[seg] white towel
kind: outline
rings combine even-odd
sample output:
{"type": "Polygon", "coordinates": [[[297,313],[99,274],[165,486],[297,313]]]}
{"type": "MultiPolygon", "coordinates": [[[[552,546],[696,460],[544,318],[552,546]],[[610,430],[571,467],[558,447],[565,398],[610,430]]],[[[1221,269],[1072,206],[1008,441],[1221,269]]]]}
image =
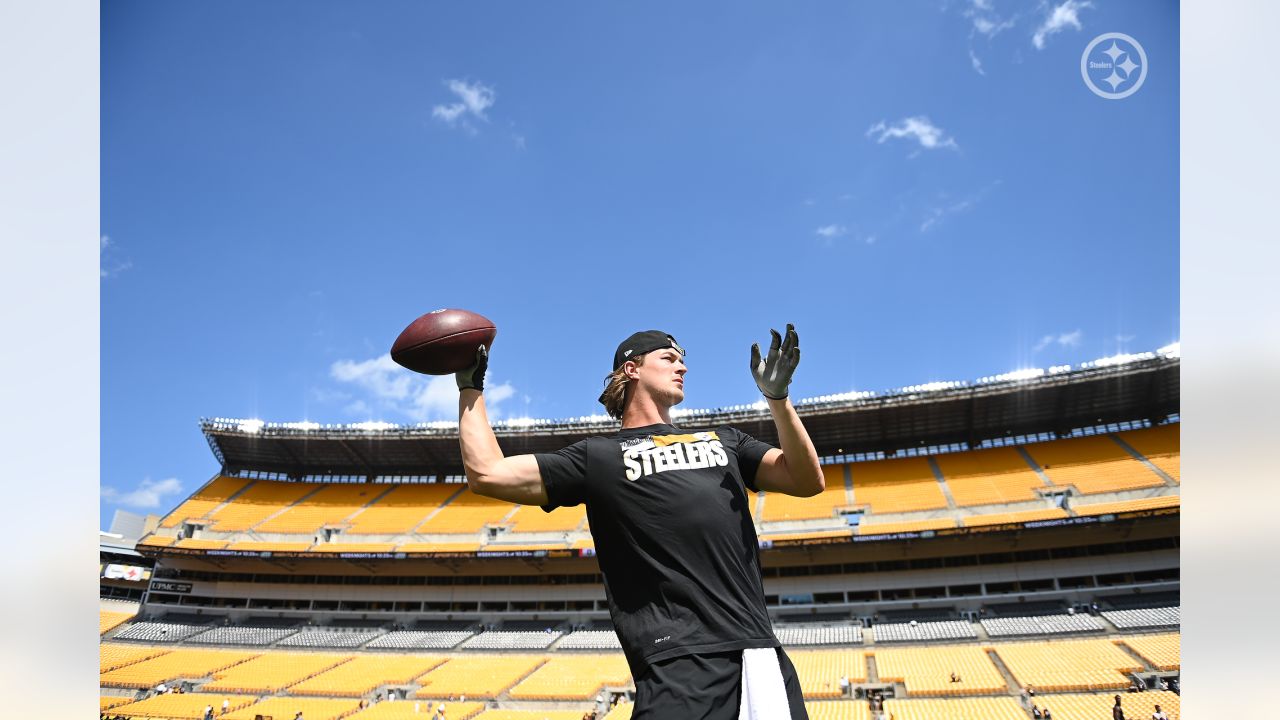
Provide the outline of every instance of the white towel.
{"type": "Polygon", "coordinates": [[[776,648],[760,648],[743,650],[743,672],[741,682],[742,687],[739,720],[790,720],[790,710],[776,648]]]}

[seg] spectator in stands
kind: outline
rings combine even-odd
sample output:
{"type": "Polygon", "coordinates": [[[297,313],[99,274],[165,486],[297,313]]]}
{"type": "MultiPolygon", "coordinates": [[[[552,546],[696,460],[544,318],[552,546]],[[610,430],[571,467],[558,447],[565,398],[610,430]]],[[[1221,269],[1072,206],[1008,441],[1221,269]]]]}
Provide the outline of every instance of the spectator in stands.
{"type": "Polygon", "coordinates": [[[1158,682],[1159,682],[1159,686],[1158,686],[1161,691],[1169,691],[1169,684],[1164,678],[1160,678],[1158,682]]]}
{"type": "Polygon", "coordinates": [[[1113,720],[1125,720],[1124,712],[1121,706],[1121,695],[1115,695],[1114,698],[1115,703],[1113,707],[1113,720]]]}
{"type": "Polygon", "coordinates": [[[1161,706],[1157,703],[1154,707],[1154,712],[1152,716],[1152,720],[1168,720],[1168,716],[1161,710],[1161,706]]]}
{"type": "Polygon", "coordinates": [[[214,716],[214,707],[210,704],[204,709],[203,720],[213,720],[214,716]]]}
{"type": "Polygon", "coordinates": [[[221,714],[224,715],[229,712],[229,699],[224,699],[221,709],[221,714]]]}
{"type": "Polygon", "coordinates": [[[760,490],[808,498],[823,491],[825,483],[816,450],[789,397],[789,386],[799,361],[798,335],[789,324],[784,335],[774,331],[766,358],[752,346],[750,372],[771,413],[780,448],[761,442],[732,427],[675,427],[670,410],[685,399],[685,353],[672,336],[660,331],[635,332],[617,347],[600,401],[622,427],[611,437],[590,437],[556,451],[505,457],[487,417],[482,392],[488,349],[478,348],[474,365],[455,374],[459,393],[459,443],[470,490],[479,495],[551,510],[586,504],[612,619],[637,687],[637,717],[695,717],[739,709],[741,697],[760,697],[768,710],[744,707],[743,712],[785,714],[793,720],[807,718],[796,670],[774,634],[766,606],[750,499],[760,490]]]}
{"type": "Polygon", "coordinates": [[[1174,678],[1171,688],[1174,693],[1180,695],[1180,682],[1178,678],[1174,678]]]}
{"type": "Polygon", "coordinates": [[[849,681],[847,677],[840,677],[839,682],[841,696],[847,695],[850,685],[849,681]]]}
{"type": "Polygon", "coordinates": [[[1031,711],[1032,717],[1036,720],[1042,720],[1042,715],[1041,710],[1033,703],[1031,711]]]}
{"type": "Polygon", "coordinates": [[[1042,720],[1052,720],[1052,716],[1050,710],[1045,706],[1042,710],[1042,720]]]}
{"type": "Polygon", "coordinates": [[[956,672],[952,671],[950,674],[950,683],[957,683],[961,682],[961,679],[956,672]]]}

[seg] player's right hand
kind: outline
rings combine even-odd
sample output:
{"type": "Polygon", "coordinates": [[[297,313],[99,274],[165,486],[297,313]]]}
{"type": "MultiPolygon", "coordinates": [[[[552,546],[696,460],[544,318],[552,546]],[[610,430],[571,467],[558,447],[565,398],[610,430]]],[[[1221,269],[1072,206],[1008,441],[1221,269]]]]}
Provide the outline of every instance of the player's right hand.
{"type": "Polygon", "coordinates": [[[483,390],[484,377],[487,370],[488,356],[485,345],[480,345],[477,350],[475,363],[466,369],[455,373],[455,380],[460,391],[469,388],[479,391],[483,390]]]}

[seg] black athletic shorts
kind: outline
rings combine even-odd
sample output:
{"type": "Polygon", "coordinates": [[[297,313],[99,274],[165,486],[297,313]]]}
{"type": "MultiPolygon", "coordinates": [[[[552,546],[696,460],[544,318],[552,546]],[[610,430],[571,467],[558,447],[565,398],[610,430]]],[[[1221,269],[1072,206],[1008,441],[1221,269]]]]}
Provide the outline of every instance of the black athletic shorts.
{"type": "MultiPolygon", "coordinates": [[[[727,652],[680,656],[652,663],[641,677],[636,678],[636,697],[632,720],[737,720],[739,716],[743,650],[727,652]]],[[[776,648],[790,709],[790,720],[808,720],[801,687],[795,668],[782,648],[776,648]]]]}

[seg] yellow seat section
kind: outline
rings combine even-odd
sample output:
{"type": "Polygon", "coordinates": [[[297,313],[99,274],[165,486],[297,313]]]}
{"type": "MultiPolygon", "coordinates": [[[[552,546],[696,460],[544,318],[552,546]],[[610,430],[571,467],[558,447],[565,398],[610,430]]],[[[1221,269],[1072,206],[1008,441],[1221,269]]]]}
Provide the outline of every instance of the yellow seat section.
{"type": "Polygon", "coordinates": [[[266,551],[279,552],[303,552],[311,548],[312,542],[281,542],[259,541],[236,541],[227,545],[226,550],[262,552],[266,551]]]}
{"type": "Polygon", "coordinates": [[[1121,689],[1128,687],[1130,681],[1123,673],[1141,670],[1141,664],[1106,638],[1081,640],[1057,640],[1050,642],[1009,643],[994,645],[995,650],[1020,687],[1030,685],[1039,693],[1121,689]]]}
{"type": "Polygon", "coordinates": [[[584,710],[523,710],[501,709],[490,709],[476,715],[474,720],[582,720],[584,710]]]}
{"type": "Polygon", "coordinates": [[[1036,489],[1045,487],[1045,483],[1015,448],[1002,447],[939,455],[935,458],[957,506],[1000,504],[1033,500],[1037,498],[1036,489]]]}
{"type": "Polygon", "coordinates": [[[277,515],[257,525],[254,531],[267,533],[310,534],[315,533],[323,526],[332,526],[344,525],[344,520],[391,488],[388,484],[361,483],[357,484],[337,484],[325,485],[315,492],[277,515]]]}
{"type": "Polygon", "coordinates": [[[493,698],[522,679],[542,664],[546,658],[540,655],[518,654],[507,655],[478,654],[454,656],[447,662],[418,679],[421,687],[414,695],[421,698],[443,698],[463,695],[476,698],[493,698]]]}
{"type": "Polygon", "coordinates": [[[858,701],[846,700],[844,701],[822,701],[806,702],[805,706],[810,720],[870,720],[871,716],[868,701],[858,701]]]}
{"type": "Polygon", "coordinates": [[[287,697],[268,697],[257,703],[245,707],[239,710],[216,716],[221,720],[252,720],[257,716],[272,717],[278,720],[291,720],[300,710],[306,720],[337,720],[346,716],[358,709],[359,704],[357,699],[330,699],[287,697]]]}
{"type": "Polygon", "coordinates": [[[453,495],[464,489],[466,485],[433,483],[397,485],[394,489],[349,519],[350,526],[345,532],[349,534],[377,534],[400,535],[409,533],[427,517],[453,495]]]}
{"type": "Polygon", "coordinates": [[[569,546],[564,542],[556,543],[529,543],[525,544],[511,543],[487,544],[481,547],[479,551],[488,552],[505,552],[565,549],[569,546]]]}
{"type": "Polygon", "coordinates": [[[177,541],[173,547],[196,549],[223,549],[227,544],[227,540],[222,540],[198,538],[185,538],[177,541]]]}
{"type": "Polygon", "coordinates": [[[111,696],[100,696],[100,711],[104,711],[107,709],[124,704],[133,702],[133,699],[129,697],[111,696]]]}
{"type": "Polygon", "coordinates": [[[1158,669],[1163,671],[1180,670],[1180,633],[1165,633],[1161,634],[1125,637],[1117,642],[1122,642],[1158,669]]]}
{"type": "Polygon", "coordinates": [[[160,527],[168,528],[177,526],[187,519],[201,518],[251,482],[247,479],[219,476],[211,481],[162,519],[160,527]]]}
{"type": "MultiPolygon", "coordinates": [[[[1028,720],[1030,714],[1021,707],[1018,700],[1012,697],[983,697],[948,699],[889,699],[884,702],[885,717],[891,717],[896,720],[1028,720]]],[[[1055,720],[1059,717],[1055,711],[1054,716],[1055,720]]]]}
{"type": "Polygon", "coordinates": [[[830,698],[841,696],[839,678],[848,678],[852,683],[866,682],[866,652],[858,650],[821,650],[817,651],[796,651],[787,653],[796,669],[805,698],[830,698]]]}
{"type": "Polygon", "coordinates": [[[168,649],[152,647],[141,647],[129,645],[108,644],[100,644],[100,673],[105,673],[110,670],[168,653],[168,649]]]}
{"type": "Polygon", "coordinates": [[[803,539],[812,539],[842,537],[849,537],[853,534],[850,528],[836,530],[822,530],[811,532],[804,532],[800,531],[781,533],[770,533],[761,535],[760,539],[773,541],[803,539]]]}
{"type": "Polygon", "coordinates": [[[1074,485],[1081,493],[1086,494],[1159,486],[1165,484],[1162,478],[1131,455],[1108,436],[1088,436],[1027,445],[1024,450],[1039,464],[1046,475],[1056,486],[1074,485]]]}
{"type": "Polygon", "coordinates": [[[952,645],[908,648],[877,649],[873,652],[880,681],[903,682],[910,696],[941,697],[999,693],[1007,690],[1007,683],[983,647],[975,645],[952,645]],[[951,682],[952,672],[959,678],[958,682],[951,682]]]}
{"type": "Polygon", "coordinates": [[[539,506],[518,506],[510,520],[512,532],[565,532],[575,530],[585,521],[586,515],[585,505],[558,508],[549,513],[543,511],[539,506]]]}
{"type": "Polygon", "coordinates": [[[158,546],[162,547],[171,545],[176,541],[176,537],[171,536],[153,535],[155,534],[146,537],[139,541],[138,545],[143,545],[158,546]]]}
{"type": "Polygon", "coordinates": [[[315,545],[310,551],[318,553],[368,552],[392,552],[395,548],[395,543],[367,543],[334,542],[315,545]]]}
{"type": "Polygon", "coordinates": [[[104,634],[108,632],[134,616],[133,613],[126,612],[100,611],[100,635],[104,634]]]}
{"type": "Polygon", "coordinates": [[[419,533],[460,533],[479,532],[486,524],[496,524],[515,508],[515,504],[478,495],[469,490],[465,490],[415,530],[419,533]]]}
{"type": "Polygon", "coordinates": [[[348,660],[351,656],[325,653],[270,652],[228,669],[214,674],[214,680],[202,686],[202,690],[229,692],[273,693],[305,680],[348,660]]]}
{"type": "Polygon", "coordinates": [[[400,552],[477,552],[480,548],[479,540],[472,540],[458,542],[441,542],[437,543],[421,542],[404,543],[395,548],[400,552]]]}
{"type": "Polygon", "coordinates": [[[257,699],[253,696],[200,693],[166,693],[114,708],[111,714],[131,717],[199,720],[204,717],[204,711],[207,706],[213,706],[216,715],[220,713],[223,701],[228,699],[230,712],[251,705],[257,699]]]}
{"type": "Polygon", "coordinates": [[[258,653],[223,650],[181,648],[152,658],[113,669],[100,675],[100,685],[116,687],[147,688],[178,678],[195,679],[206,677],[217,671],[237,665],[257,656],[258,653]]]}
{"type": "Polygon", "coordinates": [[[621,701],[604,716],[603,720],[630,720],[634,709],[633,703],[621,701]]]}
{"type": "MultiPolygon", "coordinates": [[[[1054,720],[1092,720],[1112,717],[1115,693],[1101,693],[1099,694],[1037,695],[1035,701],[1038,706],[1049,709],[1054,720]]],[[[1141,720],[1151,717],[1155,711],[1154,706],[1158,704],[1170,720],[1181,720],[1180,696],[1170,691],[1147,691],[1140,693],[1121,693],[1121,707],[1126,718],[1141,720]]]]}
{"type": "Polygon", "coordinates": [[[1066,518],[1068,514],[1064,509],[1055,507],[1032,510],[1003,513],[996,513],[971,516],[962,518],[962,524],[968,527],[1012,523],[1022,523],[1043,520],[1066,518]]]}
{"type": "Polygon", "coordinates": [[[1117,435],[1154,465],[1180,483],[1180,423],[1122,432],[1117,435]]]}
{"type": "Polygon", "coordinates": [[[1104,503],[1098,503],[1083,505],[1073,505],[1074,511],[1080,516],[1107,514],[1176,507],[1180,507],[1180,496],[1174,495],[1163,496],[1104,503]]]}
{"type": "Polygon", "coordinates": [[[209,529],[225,532],[241,531],[246,530],[319,488],[319,484],[269,481],[257,481],[234,500],[211,514],[210,518],[215,522],[209,529]]]}
{"type": "Polygon", "coordinates": [[[871,535],[902,532],[914,532],[956,527],[956,521],[952,518],[936,518],[923,520],[880,523],[863,523],[858,526],[857,535],[871,535]]]}
{"type": "Polygon", "coordinates": [[[869,505],[873,513],[891,513],[943,508],[947,506],[946,499],[926,459],[921,457],[850,463],[855,505],[869,505]]]}
{"type": "MultiPolygon", "coordinates": [[[[427,700],[410,699],[405,701],[379,702],[349,717],[353,720],[432,720],[435,715],[436,704],[427,700]],[[431,711],[427,710],[430,702],[431,711]],[[419,711],[414,710],[416,704],[419,711]]],[[[448,701],[445,703],[448,720],[468,720],[484,709],[486,704],[479,702],[455,702],[448,701]]]]}
{"type": "Polygon", "coordinates": [[[370,693],[381,684],[407,684],[444,662],[446,658],[437,656],[409,655],[402,654],[388,655],[358,655],[351,660],[310,678],[289,688],[289,693],[297,695],[317,695],[357,697],[370,693]]]}
{"type": "Polygon", "coordinates": [[[587,700],[592,698],[606,685],[627,685],[630,677],[630,671],[624,655],[620,653],[557,656],[553,655],[551,659],[514,687],[509,694],[513,699],[534,700],[566,699],[587,700]]]}
{"type": "Polygon", "coordinates": [[[835,509],[850,506],[845,488],[844,465],[827,465],[822,467],[825,485],[825,490],[815,496],[802,498],[780,493],[766,493],[764,505],[760,519],[765,522],[774,521],[832,518],[835,514],[835,509]]]}

